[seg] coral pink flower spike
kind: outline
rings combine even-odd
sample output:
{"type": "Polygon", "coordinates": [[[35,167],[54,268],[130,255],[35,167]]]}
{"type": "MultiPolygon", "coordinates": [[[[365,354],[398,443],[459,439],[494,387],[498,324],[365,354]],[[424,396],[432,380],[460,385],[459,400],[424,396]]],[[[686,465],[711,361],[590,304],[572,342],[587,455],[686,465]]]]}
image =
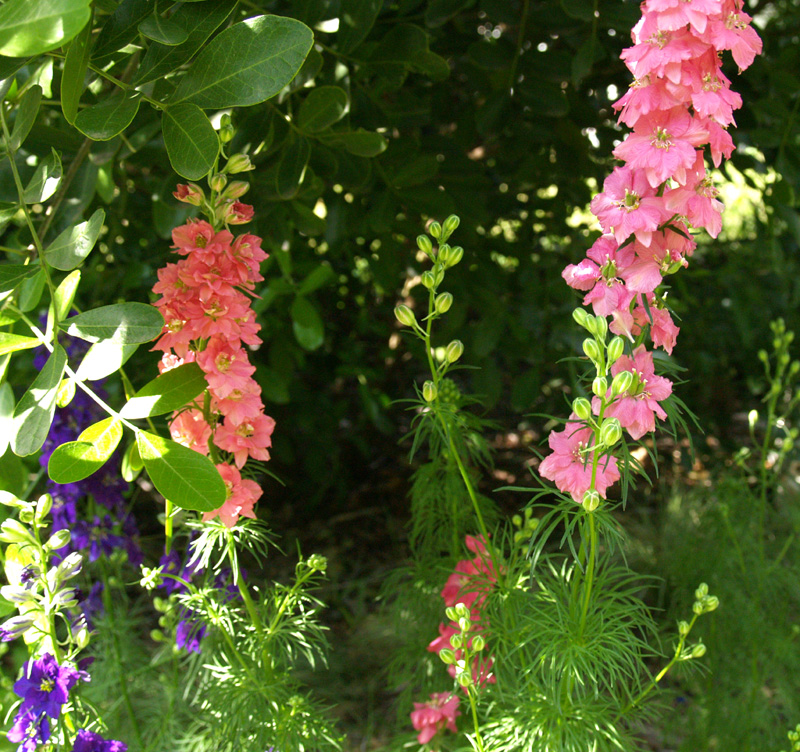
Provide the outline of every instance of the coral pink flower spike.
{"type": "MultiPolygon", "coordinates": [[[[582,503],[584,493],[592,487],[592,474],[594,452],[590,448],[593,438],[593,430],[576,421],[578,416],[572,415],[564,430],[559,432],[552,431],[548,440],[552,453],[543,460],[539,467],[539,474],[554,482],[561,492],[569,493],[576,502],[582,503]]],[[[595,490],[605,498],[607,488],[615,483],[620,477],[616,457],[600,457],[595,473],[595,490]]]]}
{"type": "MultiPolygon", "coordinates": [[[[228,229],[217,231],[207,221],[194,219],[173,230],[174,250],[183,258],[159,271],[154,291],[162,297],[155,303],[165,318],[165,328],[154,349],[164,351],[159,369],[163,372],[187,362],[196,362],[203,372],[208,386],[208,393],[198,398],[190,408],[174,415],[169,429],[173,439],[203,454],[209,454],[216,447],[231,454],[236,466],[224,462],[216,464],[228,490],[226,502],[217,510],[204,514],[205,520],[217,517],[229,528],[241,517],[254,517],[253,506],[263,492],[255,482],[241,477],[240,470],[249,459],[268,460],[274,420],[265,414],[259,386],[252,377],[255,371],[245,345],[259,345],[259,328],[249,302],[255,282],[262,281],[258,265],[267,257],[257,236],[245,234],[235,238],[228,229]]],[[[231,206],[230,223],[237,224],[250,220],[253,208],[236,201],[231,206]]],[[[195,196],[190,186],[179,186],[177,197],[192,204],[195,196]]]]}
{"type": "Polygon", "coordinates": [[[448,693],[433,693],[429,701],[425,703],[414,703],[414,709],[410,714],[413,727],[420,732],[417,737],[419,744],[427,744],[439,732],[446,729],[453,732],[457,732],[455,718],[461,714],[458,709],[459,701],[459,696],[448,693]]]}

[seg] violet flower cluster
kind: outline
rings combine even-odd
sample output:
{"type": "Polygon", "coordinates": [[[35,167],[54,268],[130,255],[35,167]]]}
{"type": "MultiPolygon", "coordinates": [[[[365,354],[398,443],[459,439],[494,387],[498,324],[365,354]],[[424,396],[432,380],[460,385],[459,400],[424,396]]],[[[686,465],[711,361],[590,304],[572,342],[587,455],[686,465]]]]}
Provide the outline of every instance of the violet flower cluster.
{"type": "Polygon", "coordinates": [[[619,478],[618,463],[610,450],[624,428],[635,441],[655,429],[655,420],[667,418],[661,403],[672,393],[671,381],[654,373],[653,353],[643,345],[648,336],[653,346],[672,353],[678,332],[660,288],[663,278],[685,267],[696,246],[691,230],[703,228],[714,238],[720,233],[722,205],[705,166],[706,146],[716,167],[735,150],[728,128],[734,123],[733,111],[741,106],[741,97],[730,89],[730,81],[721,70],[721,52],[729,49],[740,69],[746,68],[761,51],[761,42],[739,0],[646,0],[642,4],[643,15],[632,31],[633,45],[621,55],[635,79],[627,93],[613,106],[620,112],[619,121],[633,129],[613,153],[625,164],[615,168],[590,206],[604,232],[579,264],[567,266],[562,275],[570,286],[586,292],[583,303],[592,306],[594,317],[579,308],[574,318],[596,338],[583,343],[586,353],[599,369],[591,405],[573,405],[573,413],[564,430],[550,433],[550,453],[543,461],[538,471],[580,504],[588,493],[594,505],[619,478]],[[608,329],[619,338],[609,344],[607,357],[601,350],[608,329]],[[596,435],[606,421],[609,441],[600,444],[596,435]],[[624,339],[634,344],[632,354],[623,356],[624,339]]]}
{"type": "MultiPolygon", "coordinates": [[[[60,665],[52,654],[44,653],[40,658],[27,661],[24,666],[22,676],[14,685],[14,692],[21,700],[16,717],[7,737],[13,743],[18,744],[17,752],[33,752],[39,745],[47,743],[52,737],[51,722],[59,719],[64,705],[68,702],[70,690],[80,681],[89,681],[89,675],[83,670],[66,664],[60,665]]],[[[80,728],[74,741],[73,752],[126,752],[128,746],[116,740],[106,740],[95,732],[80,728]]],[[[92,660],[80,662],[85,666],[92,660]]]]}

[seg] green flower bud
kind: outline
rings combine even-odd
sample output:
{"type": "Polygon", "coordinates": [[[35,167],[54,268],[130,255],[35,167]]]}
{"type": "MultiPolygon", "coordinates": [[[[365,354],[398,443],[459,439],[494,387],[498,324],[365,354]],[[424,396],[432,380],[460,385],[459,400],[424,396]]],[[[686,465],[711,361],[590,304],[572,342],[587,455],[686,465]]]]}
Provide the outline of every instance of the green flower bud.
{"type": "Polygon", "coordinates": [[[521,528],[522,524],[522,517],[518,514],[516,514],[512,516],[512,523],[515,527],[520,528],[521,528]]]}
{"type": "Polygon", "coordinates": [[[166,638],[164,634],[161,630],[153,629],[150,633],[150,638],[155,642],[166,642],[166,638]]]}
{"type": "Polygon", "coordinates": [[[629,391],[633,383],[634,375],[629,371],[621,371],[613,377],[611,388],[611,394],[612,398],[620,395],[629,391]]]}
{"type": "Polygon", "coordinates": [[[704,608],[702,602],[698,601],[694,601],[692,609],[694,614],[698,616],[704,614],[704,608]]]}
{"type": "Polygon", "coordinates": [[[437,388],[433,381],[427,380],[423,385],[422,393],[424,398],[426,402],[432,402],[436,399],[437,395],[437,388]]]}
{"type": "Polygon", "coordinates": [[[0,624],[0,632],[3,633],[5,641],[9,641],[21,636],[31,628],[36,621],[36,617],[29,614],[14,616],[0,624]]]}
{"type": "Polygon", "coordinates": [[[240,153],[232,156],[228,161],[225,171],[230,174],[235,174],[247,171],[253,170],[254,166],[247,154],[240,153]]]}
{"type": "Polygon", "coordinates": [[[678,626],[679,634],[685,637],[690,632],[690,627],[689,623],[684,620],[678,621],[678,626]]]}
{"type": "Polygon", "coordinates": [[[455,607],[450,607],[446,608],[445,613],[448,619],[453,622],[457,621],[458,617],[458,614],[455,607]]]}
{"type": "Polygon", "coordinates": [[[719,605],[719,601],[718,597],[714,596],[706,596],[702,601],[704,606],[705,612],[709,613],[717,609],[719,605]]]}
{"type": "Polygon", "coordinates": [[[468,671],[464,671],[456,675],[456,680],[459,685],[463,687],[469,687],[472,683],[472,679],[468,671]]]}
{"type": "Polygon", "coordinates": [[[14,519],[5,519],[0,526],[0,541],[10,543],[35,542],[33,537],[29,531],[18,521],[14,519]]]}
{"type": "Polygon", "coordinates": [[[600,494],[595,490],[591,489],[584,492],[582,499],[582,505],[586,511],[591,512],[595,511],[600,506],[600,494]]]}
{"type": "Polygon", "coordinates": [[[401,304],[396,306],[394,310],[395,316],[400,323],[405,326],[413,326],[416,321],[413,311],[406,305],[401,304]]]}
{"type": "Polygon", "coordinates": [[[90,639],[90,635],[89,630],[85,627],[81,627],[74,635],[74,639],[76,644],[79,651],[85,649],[89,645],[90,639]]]}
{"type": "Polygon", "coordinates": [[[213,175],[210,181],[210,185],[213,191],[218,192],[223,191],[227,184],[227,177],[221,173],[213,175]]]}
{"type": "Polygon", "coordinates": [[[703,581],[698,587],[695,592],[695,598],[699,600],[708,595],[708,585],[703,581]]]}
{"type": "Polygon", "coordinates": [[[459,217],[455,215],[451,215],[444,221],[443,228],[443,232],[445,240],[457,229],[460,223],[459,217]]]}
{"type": "Polygon", "coordinates": [[[218,133],[220,141],[224,144],[230,142],[233,138],[235,134],[233,127],[230,125],[221,125],[220,129],[218,133]]]}
{"type": "Polygon", "coordinates": [[[28,503],[19,499],[14,495],[9,492],[5,491],[0,491],[0,503],[7,506],[15,508],[22,508],[28,503]]]}
{"type": "Polygon", "coordinates": [[[451,665],[455,663],[456,659],[455,654],[453,650],[447,648],[443,648],[443,649],[439,651],[439,656],[442,661],[446,664],[451,665]]]}
{"type": "Polygon", "coordinates": [[[587,311],[584,308],[580,307],[573,310],[572,315],[573,318],[578,325],[584,328],[586,328],[589,315],[587,311]]]}
{"type": "Polygon", "coordinates": [[[469,617],[470,612],[465,603],[458,602],[455,607],[457,616],[460,618],[469,617]]]}
{"type": "Polygon", "coordinates": [[[434,287],[438,288],[442,282],[444,278],[444,268],[441,264],[437,264],[433,269],[434,281],[434,287]]]}
{"type": "Polygon", "coordinates": [[[704,656],[706,652],[706,647],[702,642],[694,645],[691,650],[691,658],[700,658],[704,656]]]}
{"type": "Polygon", "coordinates": [[[586,420],[591,414],[591,404],[586,398],[580,397],[574,400],[572,404],[572,410],[580,420],[586,420]]]}
{"type": "Polygon", "coordinates": [[[236,199],[242,197],[250,188],[250,184],[244,181],[236,180],[229,183],[222,194],[223,198],[228,199],[236,199]]]}
{"type": "Polygon", "coordinates": [[[432,243],[430,239],[427,235],[421,234],[416,238],[417,245],[419,249],[429,255],[431,255],[433,250],[432,243]]]}
{"type": "Polygon", "coordinates": [[[140,580],[140,586],[146,590],[152,590],[161,585],[163,580],[161,567],[152,568],[144,567],[141,568],[142,576],[140,580]]]}
{"type": "Polygon", "coordinates": [[[454,340],[447,346],[445,354],[447,361],[452,364],[460,359],[464,350],[464,344],[459,340],[454,340]]]}
{"type": "Polygon", "coordinates": [[[428,229],[429,232],[432,237],[438,240],[441,236],[442,228],[439,223],[434,221],[431,224],[428,229]]]}
{"type": "Polygon", "coordinates": [[[470,631],[471,625],[471,620],[467,617],[461,617],[458,621],[458,625],[462,632],[466,633],[470,631]]]}
{"type": "Polygon", "coordinates": [[[754,409],[748,412],[748,421],[749,427],[752,432],[758,420],[759,415],[757,410],[754,409]]]}
{"type": "Polygon", "coordinates": [[[606,447],[613,447],[620,439],[622,435],[622,430],[620,422],[617,418],[609,418],[604,421],[600,431],[600,442],[606,447]]]}
{"type": "Polygon", "coordinates": [[[483,650],[485,646],[485,642],[484,638],[480,635],[476,635],[472,641],[471,649],[474,651],[479,652],[483,650]]]}
{"type": "Polygon", "coordinates": [[[595,316],[595,330],[598,337],[601,341],[605,340],[608,330],[608,324],[607,319],[603,316],[595,316]]]}
{"type": "Polygon", "coordinates": [[[463,640],[461,634],[453,634],[450,638],[450,643],[452,648],[457,650],[461,648],[463,640]]]}
{"type": "Polygon", "coordinates": [[[423,286],[430,290],[434,288],[436,284],[436,279],[434,273],[430,271],[426,271],[421,275],[421,279],[423,286]]]}
{"type": "Polygon", "coordinates": [[[596,365],[600,363],[600,350],[596,341],[592,338],[588,338],[583,341],[582,347],[584,352],[590,359],[596,365]]]}
{"type": "Polygon", "coordinates": [[[442,259],[442,262],[445,263],[446,268],[452,267],[458,264],[462,260],[464,253],[464,249],[459,246],[451,247],[447,255],[447,260],[442,259]]]}
{"type": "Polygon", "coordinates": [[[437,314],[444,314],[451,308],[453,301],[453,297],[451,293],[447,292],[442,292],[435,298],[434,307],[437,314]]]}
{"type": "Polygon", "coordinates": [[[606,394],[608,389],[607,380],[604,376],[597,376],[593,381],[592,387],[592,391],[596,396],[600,397],[604,397],[606,394]]]}
{"type": "Polygon", "coordinates": [[[609,341],[607,348],[607,356],[609,364],[616,362],[623,353],[624,349],[624,341],[620,336],[615,336],[609,341]]]}
{"type": "Polygon", "coordinates": [[[52,496],[49,494],[44,494],[39,497],[36,504],[35,521],[38,522],[42,522],[47,516],[52,508],[53,500],[52,496]]]}
{"type": "Polygon", "coordinates": [[[27,587],[20,585],[7,585],[0,588],[0,595],[7,601],[19,605],[36,601],[36,595],[27,587]]]}
{"type": "Polygon", "coordinates": [[[325,572],[327,568],[327,559],[324,555],[314,554],[308,558],[307,563],[308,567],[314,571],[325,572]]]}
{"type": "Polygon", "coordinates": [[[54,550],[59,549],[68,544],[71,539],[71,532],[67,529],[61,529],[52,535],[45,544],[45,550],[54,550]]]}

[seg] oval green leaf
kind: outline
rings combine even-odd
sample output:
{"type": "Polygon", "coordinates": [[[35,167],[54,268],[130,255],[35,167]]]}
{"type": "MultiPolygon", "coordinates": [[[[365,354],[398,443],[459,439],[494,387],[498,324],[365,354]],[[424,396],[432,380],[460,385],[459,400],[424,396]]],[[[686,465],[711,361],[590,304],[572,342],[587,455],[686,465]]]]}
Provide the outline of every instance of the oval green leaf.
{"type": "Polygon", "coordinates": [[[98,470],[112,455],[122,437],[122,424],[117,418],[109,417],[87,428],[75,441],[64,444],[56,448],[50,458],[48,465],[48,475],[54,483],[65,484],[82,480],[98,470]]]}
{"type": "Polygon", "coordinates": [[[7,381],[0,386],[0,458],[4,455],[8,447],[13,414],[15,406],[15,397],[11,386],[7,381]]]}
{"type": "Polygon", "coordinates": [[[123,479],[130,483],[134,481],[143,468],[143,464],[140,457],[136,441],[133,441],[126,449],[122,459],[120,471],[123,479]]]}
{"type": "Polygon", "coordinates": [[[58,390],[67,364],[67,356],[65,350],[57,344],[46,363],[17,405],[13,415],[10,441],[12,450],[17,456],[26,456],[38,451],[42,446],[48,434],[53,418],[58,390]]]}
{"type": "Polygon", "coordinates": [[[12,151],[17,151],[25,140],[31,129],[38,113],[42,95],[42,88],[37,84],[26,91],[21,99],[16,113],[16,117],[11,135],[9,141],[9,149],[12,151]]]}
{"type": "MultiPolygon", "coordinates": [[[[81,274],[79,270],[75,270],[65,277],[56,289],[53,304],[57,320],[61,321],[66,318],[69,313],[81,278],[81,274]]],[[[48,322],[48,331],[53,323],[48,322]]]]}
{"type": "Polygon", "coordinates": [[[184,509],[206,512],[215,510],[222,506],[227,496],[225,483],[210,459],[180,444],[145,431],[140,431],[137,436],[137,445],[142,462],[157,490],[174,504],[184,509]]]}
{"type": "Polygon", "coordinates": [[[7,0],[0,9],[0,55],[16,58],[35,55],[51,50],[72,39],[88,22],[90,15],[90,0],[7,0]]]}
{"type": "Polygon", "coordinates": [[[288,200],[296,195],[303,180],[310,155],[310,146],[308,140],[301,137],[295,141],[283,150],[276,174],[276,186],[277,192],[282,199],[288,200]]]}
{"type": "Polygon", "coordinates": [[[56,151],[51,146],[51,153],[36,166],[34,173],[24,191],[23,196],[25,203],[30,204],[44,202],[55,193],[61,181],[62,173],[62,166],[60,158],[56,151]]]}
{"type": "Polygon", "coordinates": [[[39,346],[42,343],[36,338],[13,334],[4,332],[0,332],[0,355],[21,350],[28,349],[39,346]]]}
{"type": "Polygon", "coordinates": [[[173,46],[178,45],[186,41],[188,37],[188,31],[180,24],[169,18],[164,18],[156,12],[143,20],[138,27],[139,32],[146,37],[156,42],[169,46],[173,46]]]}
{"type": "Polygon", "coordinates": [[[367,131],[362,129],[356,131],[344,132],[332,134],[329,136],[325,135],[325,143],[342,147],[349,152],[355,155],[363,157],[373,157],[383,152],[387,147],[387,142],[383,135],[376,132],[367,131]]]}
{"type": "Polygon", "coordinates": [[[45,259],[52,267],[64,271],[69,271],[73,269],[85,259],[91,251],[100,235],[105,217],[104,209],[97,209],[89,219],[62,232],[50,245],[45,251],[45,259]]]}
{"type": "Polygon", "coordinates": [[[70,318],[61,323],[61,327],[70,335],[79,337],[90,342],[98,342],[105,341],[122,344],[140,344],[150,341],[160,334],[163,328],[163,318],[157,308],[146,304],[133,302],[98,307],[70,318]]]}
{"type": "Polygon", "coordinates": [[[184,101],[192,102],[200,107],[217,109],[238,106],[247,106],[265,101],[276,94],[293,79],[302,65],[313,43],[313,34],[307,26],[294,19],[270,15],[251,18],[225,29],[200,53],[170,99],[173,104],[184,101]]]}
{"type": "Polygon", "coordinates": [[[74,38],[70,44],[65,57],[61,80],[61,105],[64,116],[68,123],[73,124],[78,112],[79,103],[85,88],[84,82],[90,59],[92,31],[91,24],[86,24],[82,31],[74,38]]]}
{"type": "Polygon", "coordinates": [[[0,293],[12,291],[23,281],[28,278],[33,276],[40,271],[41,267],[36,265],[8,264],[0,265],[0,293]]]}
{"type": "Polygon", "coordinates": [[[365,39],[374,24],[383,5],[383,0],[342,0],[341,5],[339,30],[336,38],[338,48],[341,52],[346,54],[357,48],[360,43],[365,39]]]}
{"type": "Polygon", "coordinates": [[[303,130],[309,133],[317,133],[325,130],[338,121],[346,114],[348,107],[348,98],[345,90],[337,86],[320,86],[313,89],[302,103],[298,111],[297,124],[303,130]]]}
{"type": "Polygon", "coordinates": [[[136,419],[150,417],[172,412],[188,404],[205,391],[208,385],[203,371],[196,363],[186,363],[162,374],[144,386],[122,408],[120,415],[127,419],[136,419]]]}
{"type": "Polygon", "coordinates": [[[104,378],[117,371],[131,356],[137,349],[138,345],[121,344],[116,342],[102,341],[91,346],[84,357],[76,373],[77,378],[82,381],[94,381],[104,378]]]}
{"type": "Polygon", "coordinates": [[[219,152],[219,139],[216,132],[205,113],[196,105],[186,102],[165,108],[163,115],[163,134],[169,160],[175,172],[186,179],[196,181],[206,176],[214,166],[219,152]]]}
{"type": "Polygon", "coordinates": [[[138,110],[140,101],[138,96],[130,96],[120,93],[79,112],[75,118],[74,123],[75,127],[91,139],[97,141],[110,140],[124,131],[133,120],[138,110]]]}
{"type": "Polygon", "coordinates": [[[321,318],[315,307],[305,297],[299,296],[293,301],[290,311],[293,324],[293,330],[297,341],[305,350],[312,351],[320,347],[324,340],[324,326],[321,318]]]}

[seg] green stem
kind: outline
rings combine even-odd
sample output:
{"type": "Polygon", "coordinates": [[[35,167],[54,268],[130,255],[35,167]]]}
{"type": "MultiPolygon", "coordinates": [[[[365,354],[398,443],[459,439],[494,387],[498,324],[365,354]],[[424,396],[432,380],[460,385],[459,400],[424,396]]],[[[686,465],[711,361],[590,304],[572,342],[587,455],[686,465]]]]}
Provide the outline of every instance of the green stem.
{"type": "Polygon", "coordinates": [[[681,657],[686,640],[699,615],[694,614],[689,624],[686,634],[680,636],[678,645],[672,658],[669,662],[656,676],[652,678],[647,687],[633,700],[621,710],[615,719],[615,722],[632,709],[641,703],[652,691],[681,657]]]}
{"type": "Polygon", "coordinates": [[[55,302],[56,292],[49,266],[45,259],[42,243],[33,223],[31,215],[24,197],[24,188],[15,162],[16,151],[11,148],[10,135],[7,124],[4,107],[0,103],[0,121],[5,145],[20,204],[43,270],[53,304],[53,341],[57,342],[58,323],[57,312],[55,302]]]}
{"type": "Polygon", "coordinates": [[[470,703],[474,729],[475,729],[475,741],[479,752],[484,752],[484,748],[479,729],[479,723],[477,713],[477,704],[475,701],[473,692],[469,690],[468,695],[470,703]]]}
{"type": "MultiPolygon", "coordinates": [[[[105,612],[108,618],[111,629],[112,640],[114,651],[114,658],[116,665],[120,688],[129,719],[133,727],[137,742],[140,748],[144,746],[136,714],[131,701],[127,685],[127,673],[122,665],[121,649],[119,638],[119,633],[116,627],[114,613],[114,607],[108,587],[103,587],[103,599],[105,612]]],[[[103,579],[107,584],[109,580],[105,558],[100,556],[100,563],[103,579]]]]}

